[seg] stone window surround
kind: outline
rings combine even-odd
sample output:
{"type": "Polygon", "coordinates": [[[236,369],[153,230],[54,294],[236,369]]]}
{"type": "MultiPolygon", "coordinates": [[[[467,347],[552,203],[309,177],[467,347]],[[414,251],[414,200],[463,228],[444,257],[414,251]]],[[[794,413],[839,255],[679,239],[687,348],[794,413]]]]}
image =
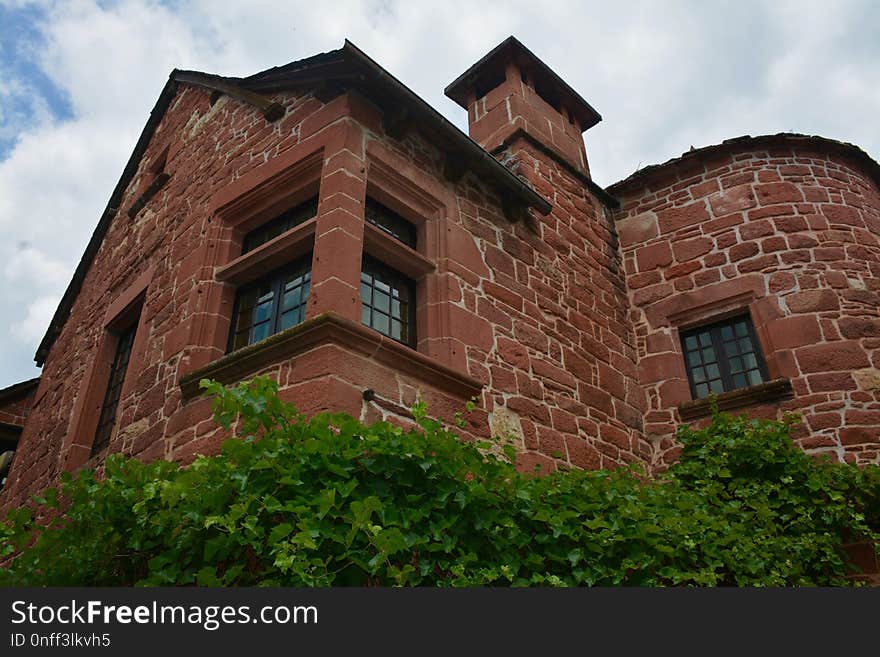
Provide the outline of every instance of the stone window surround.
{"type": "MultiPolygon", "coordinates": [[[[284,337],[288,334],[303,330],[295,326],[272,337],[272,349],[261,349],[256,345],[225,355],[236,286],[256,279],[261,274],[313,249],[312,294],[321,282],[315,275],[322,215],[340,211],[335,206],[328,211],[328,188],[338,188],[339,171],[331,169],[337,157],[352,159],[347,144],[364,144],[360,170],[364,179],[345,180],[343,205],[355,200],[362,214],[367,195],[416,225],[418,250],[414,250],[361,219],[362,240],[357,255],[357,280],[352,281],[359,302],[351,315],[310,302],[305,319],[312,333],[351,348],[350,341],[355,340],[359,348],[374,334],[375,353],[394,353],[381,360],[396,362],[398,369],[414,372],[443,371],[442,378],[431,377],[431,383],[467,397],[479,392],[481,385],[466,374],[465,353],[447,339],[450,320],[448,289],[443,283],[448,207],[455,207],[455,197],[445,186],[377,141],[364,138],[361,126],[349,121],[326,130],[243,177],[217,195],[209,232],[208,266],[223,289],[220,294],[209,296],[209,306],[190,328],[191,345],[210,345],[212,357],[188,360],[179,367],[179,381],[186,400],[197,394],[198,377],[209,376],[231,383],[259,370],[270,353],[275,361],[293,357],[302,350],[284,337]],[[356,324],[360,322],[359,285],[361,253],[367,253],[416,281],[416,329],[419,343],[414,350],[371,330],[327,330],[314,333],[314,324],[356,324]],[[318,216],[240,256],[244,234],[276,214],[316,194],[319,198],[318,216]],[[333,153],[340,145],[344,147],[338,156],[333,153]]],[[[350,219],[351,207],[345,209],[350,219]]]]}
{"type": "Polygon", "coordinates": [[[119,399],[118,416],[136,378],[133,374],[142,371],[148,332],[145,328],[141,312],[153,274],[152,267],[142,273],[116,297],[107,309],[102,324],[103,328],[96,352],[76,400],[71,418],[70,430],[65,439],[61,454],[66,454],[65,470],[72,471],[97,460],[102,460],[113,444],[118,424],[111,434],[108,446],[93,456],[90,454],[95,435],[112,363],[117,346],[120,330],[134,322],[137,323],[131,354],[119,399]]]}
{"type": "MultiPolygon", "coordinates": [[[[684,331],[739,316],[748,315],[752,323],[759,348],[765,363],[768,377],[768,381],[713,396],[720,410],[733,410],[764,403],[771,403],[790,396],[792,389],[790,381],[783,376],[759,307],[764,299],[752,289],[743,290],[735,279],[715,286],[717,292],[708,300],[698,303],[693,301],[695,294],[691,292],[683,292],[675,295],[679,310],[659,314],[660,323],[669,325],[673,348],[677,356],[675,369],[668,378],[679,378],[684,381],[690,395],[687,370],[680,335],[684,331]]],[[[713,397],[702,399],[688,399],[677,404],[676,409],[682,422],[712,415],[713,397]]]]}

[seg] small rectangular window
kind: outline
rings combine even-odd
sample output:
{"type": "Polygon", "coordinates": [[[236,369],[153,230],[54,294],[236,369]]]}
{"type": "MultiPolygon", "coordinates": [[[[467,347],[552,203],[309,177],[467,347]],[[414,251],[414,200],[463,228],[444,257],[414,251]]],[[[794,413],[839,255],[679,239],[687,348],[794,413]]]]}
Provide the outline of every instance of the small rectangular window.
{"type": "Polygon", "coordinates": [[[719,394],[761,383],[767,380],[766,367],[756,339],[751,320],[746,314],[730,319],[682,332],[681,340],[692,393],[695,400],[707,397],[712,393],[719,394]]]}
{"type": "Polygon", "coordinates": [[[308,254],[291,265],[275,272],[260,280],[243,287],[238,291],[233,314],[229,350],[233,351],[265,339],[276,333],[296,325],[304,321],[311,280],[311,265],[312,255],[308,254]]]}
{"type": "Polygon", "coordinates": [[[417,241],[417,231],[415,226],[400,215],[371,199],[367,197],[365,209],[365,220],[409,247],[415,249],[417,241]]]}
{"type": "Polygon", "coordinates": [[[91,449],[91,455],[93,456],[106,448],[109,444],[116,421],[117,410],[134,341],[137,325],[137,322],[119,335],[113,361],[111,366],[109,378],[93,443],[91,449]]]}
{"type": "Polygon", "coordinates": [[[361,279],[362,323],[395,340],[412,347],[416,345],[415,326],[415,285],[413,281],[391,268],[364,254],[361,279]]]}
{"type": "Polygon", "coordinates": [[[286,211],[280,215],[249,232],[244,236],[242,254],[247,253],[278,236],[316,216],[317,212],[317,198],[313,198],[286,211]]]}

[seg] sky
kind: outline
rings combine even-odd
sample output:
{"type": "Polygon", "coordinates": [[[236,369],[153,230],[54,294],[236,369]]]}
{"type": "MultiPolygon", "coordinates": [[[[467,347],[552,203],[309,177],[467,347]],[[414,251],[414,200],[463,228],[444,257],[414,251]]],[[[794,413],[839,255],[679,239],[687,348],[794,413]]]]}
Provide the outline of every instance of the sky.
{"type": "Polygon", "coordinates": [[[734,136],[794,132],[820,135],[857,144],[875,159],[880,159],[880,6],[876,0],[662,1],[432,1],[188,1],[0,0],[0,388],[39,374],[32,357],[171,69],[178,68],[241,76],[339,47],[348,38],[464,131],[467,113],[441,93],[445,86],[511,33],[539,56],[602,114],[603,121],[584,135],[594,181],[605,187],[640,168],[734,136]]]}

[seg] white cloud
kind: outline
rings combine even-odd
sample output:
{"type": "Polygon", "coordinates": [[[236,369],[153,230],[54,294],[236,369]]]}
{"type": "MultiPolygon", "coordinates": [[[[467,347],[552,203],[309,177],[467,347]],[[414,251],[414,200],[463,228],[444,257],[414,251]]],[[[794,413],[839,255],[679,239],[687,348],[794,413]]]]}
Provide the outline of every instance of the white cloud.
{"type": "MultiPolygon", "coordinates": [[[[19,75],[0,44],[0,139],[18,139],[0,166],[0,373],[0,387],[34,374],[29,362],[171,68],[178,67],[240,76],[339,47],[346,36],[460,127],[465,127],[465,112],[441,94],[443,87],[509,34],[514,34],[595,106],[605,120],[585,135],[594,179],[604,186],[644,166],[732,136],[789,130],[820,134],[856,143],[876,157],[880,151],[880,5],[871,1],[830,3],[793,0],[772,3],[602,2],[451,1],[440,3],[344,0],[330,3],[253,0],[245,4],[202,0],[165,5],[149,0],[37,2],[45,11],[39,46],[26,49],[35,64],[69,102],[72,117],[56,120],[34,82],[19,75]]],[[[1,1],[8,8],[35,3],[1,1]]]]}

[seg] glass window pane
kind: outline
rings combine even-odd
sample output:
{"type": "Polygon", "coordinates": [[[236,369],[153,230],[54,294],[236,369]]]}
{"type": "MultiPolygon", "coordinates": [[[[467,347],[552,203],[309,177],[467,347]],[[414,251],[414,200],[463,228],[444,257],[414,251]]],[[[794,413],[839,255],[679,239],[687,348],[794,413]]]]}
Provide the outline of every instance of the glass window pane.
{"type": "Polygon", "coordinates": [[[380,333],[387,334],[389,333],[389,316],[379,313],[374,313],[373,318],[373,328],[380,332],[380,333]]]}
{"type": "Polygon", "coordinates": [[[377,292],[373,297],[373,305],[374,309],[380,310],[384,313],[390,313],[390,297],[386,294],[377,292]]]}
{"type": "Polygon", "coordinates": [[[696,388],[697,398],[703,398],[709,395],[709,387],[706,383],[697,384],[696,388]]]}
{"type": "Polygon", "coordinates": [[[721,333],[722,339],[726,341],[728,340],[732,340],[734,336],[733,328],[729,325],[721,326],[721,333]]]}
{"type": "Polygon", "coordinates": [[[687,350],[692,350],[696,349],[698,345],[697,338],[694,334],[686,337],[685,341],[685,345],[687,350]]]}
{"type": "Polygon", "coordinates": [[[264,339],[276,332],[298,324],[304,319],[310,284],[311,253],[292,264],[270,275],[257,283],[246,286],[239,290],[235,305],[236,315],[233,319],[233,334],[230,340],[230,350],[235,350],[264,339]],[[275,298],[276,290],[280,288],[283,292],[280,303],[276,305],[275,298]]]}
{"type": "Polygon", "coordinates": [[[736,342],[734,341],[732,342],[728,342],[724,343],[724,347],[725,355],[729,357],[738,355],[738,351],[736,342]]]}
{"type": "Polygon", "coordinates": [[[695,383],[699,383],[705,381],[706,377],[705,371],[703,367],[698,367],[693,369],[693,378],[695,383]]]}
{"type": "Polygon", "coordinates": [[[761,373],[757,370],[751,370],[748,374],[750,384],[754,385],[758,384],[762,382],[762,378],[761,373]]]}
{"type": "Polygon", "coordinates": [[[296,306],[301,302],[301,297],[302,287],[297,287],[292,290],[285,293],[282,299],[282,305],[281,310],[282,312],[287,311],[296,306]]]}
{"type": "Polygon", "coordinates": [[[748,331],[747,327],[746,322],[742,321],[738,321],[736,324],[736,334],[741,337],[748,335],[748,331]]]}
{"type": "Polygon", "coordinates": [[[691,366],[697,366],[701,364],[700,355],[698,351],[688,353],[688,361],[691,366]]]}
{"type": "Polygon", "coordinates": [[[754,353],[749,353],[744,356],[745,369],[753,369],[757,368],[757,361],[756,357],[754,353]]]}
{"type": "Polygon", "coordinates": [[[742,352],[752,351],[752,345],[750,339],[746,337],[739,340],[739,345],[742,352]]]}
{"type": "Polygon", "coordinates": [[[365,208],[365,221],[375,226],[384,232],[412,248],[416,248],[416,227],[411,223],[393,211],[370,198],[367,198],[365,208]]]}
{"type": "Polygon", "coordinates": [[[713,347],[709,347],[702,350],[702,357],[704,362],[711,362],[715,361],[715,353],[713,347]]]}
{"type": "Polygon", "coordinates": [[[745,387],[746,383],[746,378],[745,374],[736,374],[733,377],[734,388],[738,388],[745,387]]]}
{"type": "Polygon", "coordinates": [[[401,274],[364,254],[362,270],[369,276],[362,277],[361,292],[363,323],[382,333],[409,345],[414,337],[408,312],[414,292],[414,284],[401,274]]]}
{"type": "Polygon", "coordinates": [[[707,368],[707,374],[709,379],[715,379],[720,378],[720,372],[718,364],[710,364],[707,368]]]}
{"type": "Polygon", "coordinates": [[[242,250],[243,254],[255,249],[265,243],[307,221],[317,214],[317,198],[313,198],[286,211],[251,231],[244,237],[242,250]]]}
{"type": "Polygon", "coordinates": [[[716,394],[720,394],[724,392],[723,382],[719,379],[717,379],[710,382],[710,390],[716,394]]]}
{"type": "Polygon", "coordinates": [[[268,301],[260,303],[256,308],[254,314],[254,323],[257,323],[269,320],[273,309],[273,303],[270,296],[268,301]]]}
{"type": "Polygon", "coordinates": [[[270,334],[271,322],[266,322],[261,324],[254,326],[253,332],[253,336],[252,343],[258,342],[268,337],[271,333],[270,334]]]}
{"type": "Polygon", "coordinates": [[[699,338],[701,346],[705,347],[711,345],[711,336],[709,332],[703,332],[699,334],[699,338]]]}
{"type": "Polygon", "coordinates": [[[738,357],[732,358],[729,362],[731,372],[734,373],[742,372],[744,368],[743,369],[742,359],[738,357]]]}

